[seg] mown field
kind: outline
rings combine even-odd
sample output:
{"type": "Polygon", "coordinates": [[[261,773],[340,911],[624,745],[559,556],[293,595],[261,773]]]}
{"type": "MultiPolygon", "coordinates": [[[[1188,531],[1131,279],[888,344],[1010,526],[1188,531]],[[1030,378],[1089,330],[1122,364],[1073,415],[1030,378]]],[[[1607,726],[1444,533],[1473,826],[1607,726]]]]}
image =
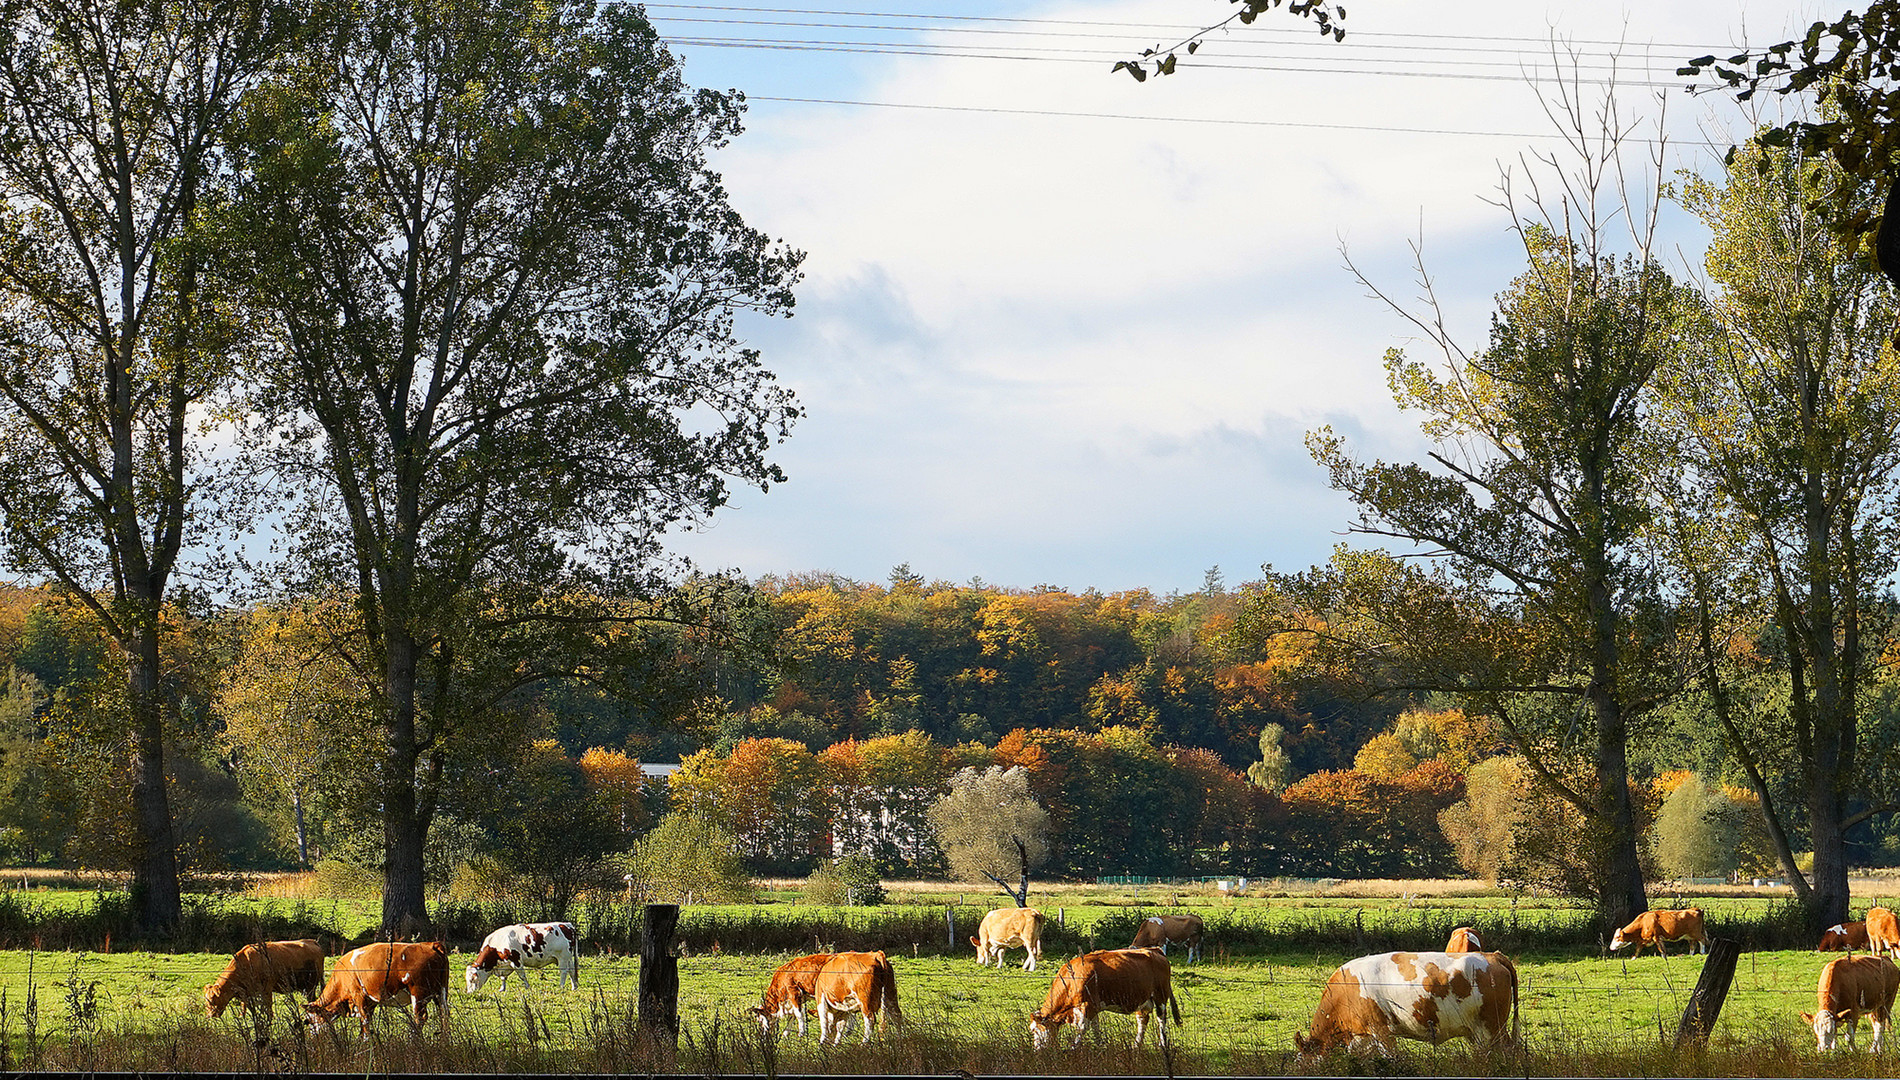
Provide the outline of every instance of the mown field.
{"type": "MultiPolygon", "coordinates": [[[[268,1031],[253,1028],[237,1010],[216,1021],[203,1016],[201,987],[221,970],[229,952],[189,944],[98,940],[114,902],[103,893],[0,893],[0,1011],[0,1069],[684,1072],[1109,1073],[1239,1074],[1377,1072],[1449,1075],[1876,1075],[1892,1070],[1861,1052],[1819,1057],[1798,1012],[1812,1008],[1815,977],[1827,957],[1794,947],[1789,907],[1770,895],[1713,895],[1682,898],[1705,908],[1713,932],[1738,938],[1748,947],[1709,1047],[1678,1053],[1671,1045],[1702,957],[1606,959],[1589,913],[1564,900],[1492,895],[1287,895],[1243,900],[1151,889],[1126,893],[1072,890],[1037,899],[1054,919],[1041,969],[980,969],[967,942],[950,947],[944,911],[953,910],[961,943],[990,900],[945,890],[903,896],[912,903],[848,910],[782,902],[689,907],[681,914],[681,1039],[676,1056],[663,1055],[638,1035],[633,1012],[639,965],[627,956],[635,909],[606,901],[575,916],[587,935],[580,990],[556,991],[551,974],[537,973],[528,987],[466,995],[458,983],[479,926],[525,918],[527,912],[460,910],[450,1035],[416,1038],[400,1015],[384,1015],[373,1038],[307,1036],[284,1003],[268,1031]],[[1396,1062],[1300,1061],[1292,1055],[1292,1034],[1308,1025],[1324,981],[1337,963],[1366,952],[1435,946],[1458,924],[1477,925],[1491,944],[1516,956],[1523,976],[1523,1053],[1476,1057],[1462,1042],[1439,1048],[1407,1045],[1396,1062]],[[1112,1015],[1079,1051],[1033,1052],[1025,1024],[1064,957],[1090,948],[1124,946],[1144,913],[1182,908],[1201,912],[1210,930],[1203,963],[1175,968],[1185,1022],[1171,1051],[1129,1049],[1132,1023],[1112,1015]],[[794,1032],[766,1041],[748,1015],[773,967],[793,954],[839,948],[881,948],[892,955],[907,1024],[870,1044],[823,1050],[794,1032]],[[65,948],[31,947],[34,926],[56,926],[65,948]]],[[[364,902],[231,896],[201,900],[186,929],[202,937],[305,922],[337,947],[374,927],[374,906],[364,902]]]]}

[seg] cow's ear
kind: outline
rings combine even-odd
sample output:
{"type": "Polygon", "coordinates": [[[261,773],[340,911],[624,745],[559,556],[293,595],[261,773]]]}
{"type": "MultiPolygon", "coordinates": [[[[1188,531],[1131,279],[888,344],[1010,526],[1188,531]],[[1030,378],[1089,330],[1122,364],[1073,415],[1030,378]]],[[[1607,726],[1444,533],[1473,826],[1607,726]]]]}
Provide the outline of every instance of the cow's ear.
{"type": "Polygon", "coordinates": [[[1803,1020],[1811,1025],[1814,1020],[1814,1016],[1812,1013],[1802,1012],[1801,1016],[1803,1020]]]}

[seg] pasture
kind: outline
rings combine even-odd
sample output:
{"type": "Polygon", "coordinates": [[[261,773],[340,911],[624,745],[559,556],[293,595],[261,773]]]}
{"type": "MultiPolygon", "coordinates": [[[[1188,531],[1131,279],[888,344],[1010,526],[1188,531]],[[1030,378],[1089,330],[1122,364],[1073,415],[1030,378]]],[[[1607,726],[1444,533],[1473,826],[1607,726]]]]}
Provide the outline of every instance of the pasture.
{"type": "MultiPolygon", "coordinates": [[[[381,1013],[372,1040],[307,1036],[289,1024],[286,1003],[262,1044],[239,1009],[216,1021],[203,1017],[200,991],[227,959],[221,954],[0,952],[0,1068],[244,1069],[263,1056],[313,1069],[640,1071],[669,1065],[679,1071],[996,1073],[1097,1072],[1216,1074],[1338,1072],[1352,1061],[1302,1063],[1291,1056],[1291,1035],[1309,1022],[1322,982],[1346,954],[1322,952],[1216,960],[1176,968],[1176,989],[1186,1021],[1168,1058],[1154,1045],[1130,1051],[1131,1021],[1109,1014],[1079,1052],[1030,1050],[1025,1024],[1061,962],[1050,953],[1038,971],[979,969],[970,956],[893,956],[907,1026],[862,1048],[855,1032],[841,1049],[821,1049],[792,1030],[769,1044],[746,1013],[782,956],[706,954],[680,960],[682,1034],[678,1059],[662,1063],[635,1033],[632,1013],[639,966],[634,959],[588,956],[581,964],[582,990],[556,991],[552,969],[532,975],[528,992],[465,994],[459,983],[467,952],[454,957],[451,1036],[414,1038],[401,1015],[381,1013]]],[[[1814,978],[1825,958],[1802,951],[1746,953],[1708,1051],[1678,1054],[1667,1048],[1702,961],[1698,955],[1623,961],[1522,952],[1524,1057],[1475,1057],[1462,1041],[1438,1049],[1407,1044],[1399,1059],[1404,1071],[1444,1074],[1544,1073],[1554,1075],[1859,1075],[1878,1066],[1859,1053],[1818,1056],[1797,1011],[1812,1007],[1814,978]]]]}
{"type": "Polygon", "coordinates": [[[0,893],[0,1069],[498,1072],[1017,1073],[1222,1075],[1365,1072],[1453,1075],[1872,1075],[1890,1070],[1860,1052],[1820,1056],[1797,1013],[1812,1008],[1815,978],[1826,957],[1791,946],[1801,936],[1783,899],[1731,893],[1656,898],[1657,905],[1701,904],[1712,934],[1742,939],[1746,950],[1710,1046],[1678,1052],[1670,1044],[1702,957],[1603,959],[1601,929],[1572,901],[1481,892],[1421,898],[1414,889],[1327,896],[1321,890],[1246,899],[1148,887],[1137,890],[1058,889],[1034,899],[1050,916],[1040,970],[1025,974],[1018,949],[1002,970],[978,968],[966,939],[993,900],[977,892],[922,888],[883,908],[829,908],[792,902],[786,893],[754,905],[689,905],[680,920],[681,1034],[677,1056],[663,1057],[636,1029],[637,961],[628,957],[639,911],[620,898],[600,897],[569,914],[584,935],[580,990],[556,991],[552,969],[532,974],[527,991],[464,993],[461,972],[486,929],[542,913],[505,906],[439,908],[454,946],[451,1034],[414,1037],[398,1012],[380,1013],[372,1039],[305,1035],[285,998],[269,1031],[255,1029],[236,1008],[217,1021],[204,1017],[200,990],[229,959],[222,940],[268,927],[272,936],[329,935],[333,949],[374,925],[372,904],[293,893],[195,897],[182,932],[158,952],[112,932],[119,901],[107,891],[0,893]],[[1519,960],[1524,1052],[1476,1057],[1462,1041],[1438,1048],[1405,1043],[1397,1061],[1375,1065],[1347,1058],[1304,1063],[1292,1055],[1292,1035],[1308,1025],[1325,979],[1339,962],[1369,952],[1438,947],[1452,926],[1476,924],[1489,942],[1519,960]],[[1186,1021],[1170,1051],[1129,1049],[1132,1022],[1109,1014],[1078,1051],[1033,1051],[1025,1024],[1064,959],[1082,950],[1126,945],[1145,913],[1191,909],[1207,921],[1205,960],[1187,967],[1176,950],[1175,985],[1186,1021]],[[748,1014],[777,963],[804,952],[871,948],[891,954],[907,1025],[871,1043],[824,1050],[794,1032],[766,1041],[748,1014]],[[956,917],[957,945],[947,941],[946,908],[956,917]],[[66,947],[28,948],[43,938],[66,947]]]}

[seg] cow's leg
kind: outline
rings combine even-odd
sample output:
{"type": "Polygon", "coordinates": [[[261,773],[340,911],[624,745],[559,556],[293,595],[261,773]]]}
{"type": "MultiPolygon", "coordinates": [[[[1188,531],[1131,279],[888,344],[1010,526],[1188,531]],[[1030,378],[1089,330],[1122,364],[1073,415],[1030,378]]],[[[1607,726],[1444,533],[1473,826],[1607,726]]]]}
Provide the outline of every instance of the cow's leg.
{"type": "Polygon", "coordinates": [[[1870,1053],[1877,1055],[1883,1053],[1884,1043],[1884,1035],[1887,1024],[1887,1018],[1877,1014],[1869,1016],[1872,1029],[1872,1039],[1870,1045],[1870,1053]]]}
{"type": "Polygon", "coordinates": [[[1149,1011],[1145,1009],[1140,1009],[1135,1012],[1133,1017],[1135,1022],[1136,1032],[1135,1048],[1139,1049],[1143,1044],[1149,1018],[1149,1011]]]}
{"type": "Polygon", "coordinates": [[[1074,1031],[1070,1045],[1071,1049],[1079,1048],[1083,1040],[1088,1020],[1086,1005],[1076,1005],[1072,1011],[1072,1020],[1074,1031]]]}

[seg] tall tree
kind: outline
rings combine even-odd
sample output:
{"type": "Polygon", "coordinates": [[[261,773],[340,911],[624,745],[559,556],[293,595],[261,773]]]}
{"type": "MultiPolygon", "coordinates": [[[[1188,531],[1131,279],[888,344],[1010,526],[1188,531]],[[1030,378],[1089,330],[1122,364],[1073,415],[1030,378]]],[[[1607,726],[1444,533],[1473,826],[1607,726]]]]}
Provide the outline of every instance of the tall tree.
{"type": "Polygon", "coordinates": [[[727,477],[762,486],[782,478],[765,455],[798,413],[791,398],[734,335],[734,310],[787,311],[798,258],[742,222],[704,156],[738,131],[741,102],[733,95],[690,90],[638,6],[566,0],[530,6],[494,0],[403,0],[354,8],[321,61],[303,65],[255,109],[246,227],[266,236],[246,284],[272,316],[281,351],[266,373],[265,421],[282,431],[282,466],[317,491],[298,521],[301,563],[315,584],[347,587],[359,603],[362,669],[383,697],[384,924],[424,922],[423,846],[456,732],[525,678],[591,674],[582,660],[517,672],[477,689],[474,658],[524,626],[605,627],[640,614],[588,600],[652,588],[667,527],[702,520],[727,501],[727,477]]]}
{"type": "Polygon", "coordinates": [[[1897,326],[1895,306],[1880,276],[1820,212],[1846,187],[1858,193],[1847,205],[1863,211],[1879,203],[1879,187],[1793,149],[1751,145],[1731,157],[1721,183],[1694,178],[1684,186],[1684,202],[1713,233],[1704,263],[1715,289],[1711,308],[1719,328],[1710,349],[1671,366],[1663,375],[1665,415],[1682,457],[1686,498],[1711,518],[1704,528],[1674,527],[1670,537],[1705,619],[1701,632],[1711,705],[1758,796],[1785,871],[1795,883],[1817,930],[1848,918],[1847,829],[1893,806],[1870,796],[1884,761],[1860,726],[1877,660],[1883,591],[1900,563],[1900,542],[1892,531],[1900,505],[1900,361],[1888,343],[1897,326]],[[1718,678],[1730,635],[1755,633],[1764,618],[1778,630],[1787,700],[1785,723],[1749,725],[1718,678]],[[1769,780],[1790,773],[1805,796],[1807,832],[1814,856],[1811,884],[1799,871],[1769,780]]]}
{"type": "MultiPolygon", "coordinates": [[[[1591,825],[1599,915],[1617,925],[1646,907],[1628,775],[1627,744],[1634,723],[1675,691],[1680,675],[1654,566],[1640,544],[1652,502],[1644,454],[1653,376],[1692,330],[1700,302],[1652,259],[1657,203],[1618,198],[1627,123],[1618,117],[1613,90],[1595,110],[1568,96],[1552,110],[1581,156],[1559,172],[1561,194],[1547,203],[1517,201],[1507,172],[1503,190],[1528,266],[1500,297],[1487,349],[1468,352],[1455,341],[1440,310],[1417,313],[1395,302],[1440,353],[1433,364],[1388,352],[1388,376],[1399,405],[1422,414],[1430,463],[1356,461],[1330,429],[1308,437],[1315,458],[1360,509],[1352,531],[1406,542],[1439,559],[1441,573],[1427,574],[1374,554],[1341,556],[1330,570],[1283,580],[1306,608],[1332,623],[1323,633],[1398,690],[1457,692],[1478,715],[1494,717],[1549,789],[1574,805],[1591,825]],[[1622,216],[1629,225],[1629,255],[1617,256],[1609,223],[1622,216]],[[1594,737],[1581,755],[1569,735],[1585,718],[1594,737]]],[[[1649,183],[1659,189],[1660,155],[1649,183]]]]}
{"type": "Polygon", "coordinates": [[[202,284],[203,249],[191,239],[200,210],[233,176],[224,141],[240,98],[276,54],[282,12],[263,0],[129,0],[125,2],[0,0],[0,550],[11,567],[58,581],[90,608],[122,657],[129,722],[127,777],[134,829],[132,879],[138,920],[149,929],[176,923],[181,907],[164,746],[170,704],[161,678],[160,625],[184,552],[217,525],[205,485],[210,452],[200,434],[200,418],[217,415],[231,376],[226,335],[202,284]]]}

